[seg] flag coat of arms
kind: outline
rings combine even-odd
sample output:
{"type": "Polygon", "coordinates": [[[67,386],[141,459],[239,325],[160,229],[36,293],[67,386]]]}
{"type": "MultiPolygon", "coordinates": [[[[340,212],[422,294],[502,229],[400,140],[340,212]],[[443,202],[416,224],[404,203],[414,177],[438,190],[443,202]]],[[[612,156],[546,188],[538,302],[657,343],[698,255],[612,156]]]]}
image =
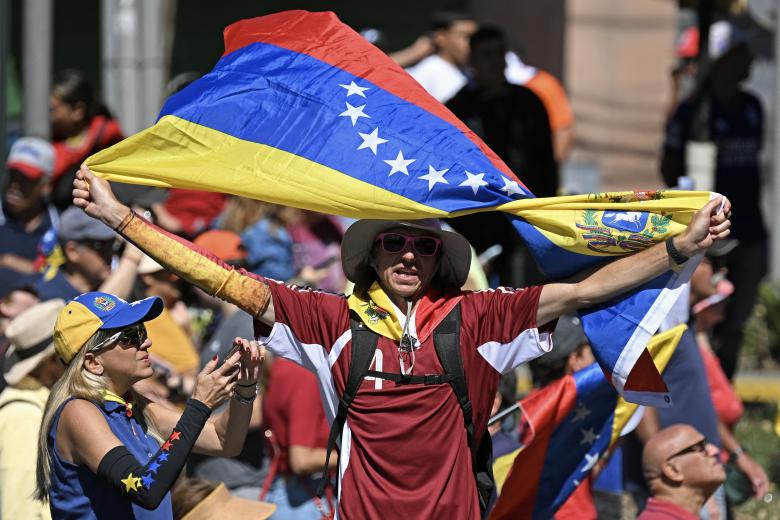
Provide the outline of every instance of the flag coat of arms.
{"type": "MultiPolygon", "coordinates": [[[[213,70],[167,100],[155,125],[87,159],[87,165],[97,174],[113,181],[223,192],[347,217],[398,219],[443,218],[481,211],[504,211],[524,238],[543,270],[554,280],[613,257],[629,254],[682,231],[694,212],[711,198],[708,192],[633,192],[536,199],[522,183],[522,172],[512,172],[479,138],[387,56],[329,13],[289,11],[238,22],[225,29],[225,52],[213,70]]],[[[582,314],[597,359],[617,389],[631,399],[662,405],[668,398],[665,387],[644,347],[679,294],[679,288],[692,269],[663,275],[638,291],[582,314]],[[608,333],[601,329],[607,321],[611,325],[608,333]]]]}

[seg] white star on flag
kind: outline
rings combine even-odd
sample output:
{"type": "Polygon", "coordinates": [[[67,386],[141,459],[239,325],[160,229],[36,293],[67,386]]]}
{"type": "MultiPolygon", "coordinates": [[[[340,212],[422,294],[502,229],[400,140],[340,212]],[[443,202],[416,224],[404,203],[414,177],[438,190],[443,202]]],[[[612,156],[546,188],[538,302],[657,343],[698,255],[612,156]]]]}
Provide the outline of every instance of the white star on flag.
{"type": "Polygon", "coordinates": [[[600,458],[598,453],[591,454],[587,452],[585,456],[586,461],[586,465],[581,469],[581,472],[587,472],[591,470],[595,465],[600,458]]]}
{"type": "Polygon", "coordinates": [[[488,185],[488,182],[484,181],[483,178],[486,175],[483,173],[474,174],[466,171],[467,179],[460,184],[460,186],[470,186],[475,196],[476,195],[480,187],[488,185]]]}
{"type": "Polygon", "coordinates": [[[521,195],[524,193],[522,189],[517,182],[518,181],[511,180],[503,176],[502,177],[505,186],[500,189],[510,196],[515,195],[521,195]]]}
{"type": "Polygon", "coordinates": [[[584,420],[591,412],[583,403],[578,403],[577,407],[575,411],[575,416],[572,420],[572,422],[576,422],[580,420],[584,420]]]}
{"type": "Polygon", "coordinates": [[[380,143],[381,145],[389,141],[378,136],[378,126],[370,133],[364,133],[358,132],[363,141],[357,149],[359,150],[369,148],[375,156],[377,153],[377,147],[380,143]]]}
{"type": "Polygon", "coordinates": [[[427,180],[428,182],[429,191],[431,191],[435,184],[442,183],[449,184],[447,180],[444,178],[444,174],[450,169],[437,170],[433,168],[430,164],[428,173],[417,178],[423,180],[427,180]]]}
{"type": "Polygon", "coordinates": [[[391,170],[388,176],[391,176],[395,173],[400,172],[406,175],[410,175],[408,171],[407,166],[415,161],[415,159],[404,159],[403,155],[400,149],[397,156],[395,160],[384,160],[387,164],[391,166],[391,170]]]}
{"type": "Polygon", "coordinates": [[[364,92],[370,88],[366,87],[361,87],[357,85],[352,80],[349,85],[343,84],[338,85],[347,90],[347,97],[348,97],[354,94],[358,95],[364,98],[366,97],[364,92]]]}
{"type": "Polygon", "coordinates": [[[353,106],[347,102],[346,105],[347,109],[338,116],[346,116],[350,117],[353,126],[355,126],[357,119],[361,117],[370,118],[370,116],[364,113],[363,110],[366,105],[365,104],[358,107],[353,106]]]}
{"type": "Polygon", "coordinates": [[[594,429],[591,427],[586,430],[582,429],[580,430],[583,437],[579,444],[586,444],[592,445],[599,437],[599,435],[595,433],[594,429]]]}

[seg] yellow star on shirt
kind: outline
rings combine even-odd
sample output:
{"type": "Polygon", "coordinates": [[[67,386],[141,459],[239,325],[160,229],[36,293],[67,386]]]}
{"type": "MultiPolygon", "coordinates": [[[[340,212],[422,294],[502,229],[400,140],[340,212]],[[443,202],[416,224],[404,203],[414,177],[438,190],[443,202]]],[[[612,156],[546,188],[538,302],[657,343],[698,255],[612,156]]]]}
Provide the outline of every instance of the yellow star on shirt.
{"type": "Polygon", "coordinates": [[[128,494],[131,490],[136,491],[141,482],[141,477],[134,477],[131,472],[126,479],[122,479],[121,481],[126,487],[126,491],[128,494]]]}

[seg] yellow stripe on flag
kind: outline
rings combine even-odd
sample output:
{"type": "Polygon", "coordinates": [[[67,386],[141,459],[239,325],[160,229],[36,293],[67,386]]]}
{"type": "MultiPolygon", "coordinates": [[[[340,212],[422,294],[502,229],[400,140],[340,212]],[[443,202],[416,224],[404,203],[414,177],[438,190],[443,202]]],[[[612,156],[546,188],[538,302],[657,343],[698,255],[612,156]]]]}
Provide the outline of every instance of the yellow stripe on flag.
{"type": "Polygon", "coordinates": [[[171,115],[162,118],[156,125],[88,158],[86,163],[93,172],[110,181],[169,188],[173,187],[227,193],[312,210],[358,218],[406,219],[447,216],[446,212],[422,204],[354,178],[315,162],[273,147],[243,140],[171,115]]]}
{"type": "Polygon", "coordinates": [[[520,448],[514,451],[497,458],[494,462],[493,467],[493,472],[497,493],[500,494],[509,473],[513,465],[515,458],[523,448],[520,448]]]}

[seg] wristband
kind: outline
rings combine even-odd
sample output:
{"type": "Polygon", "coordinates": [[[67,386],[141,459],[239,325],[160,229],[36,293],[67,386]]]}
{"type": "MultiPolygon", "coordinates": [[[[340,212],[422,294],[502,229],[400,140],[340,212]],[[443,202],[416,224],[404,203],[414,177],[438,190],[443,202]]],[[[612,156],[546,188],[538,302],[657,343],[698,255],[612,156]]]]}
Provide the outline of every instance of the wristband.
{"type": "Polygon", "coordinates": [[[732,456],[736,459],[737,458],[743,454],[747,453],[746,452],[743,447],[738,445],[735,449],[730,452],[732,456]]]}
{"type": "Polygon", "coordinates": [[[232,396],[235,399],[240,403],[246,405],[251,405],[256,398],[258,394],[257,386],[255,386],[255,390],[254,394],[251,398],[247,398],[241,395],[236,391],[234,389],[232,396]]]}
{"type": "Polygon", "coordinates": [[[133,219],[135,216],[135,212],[132,210],[130,210],[129,214],[125,217],[123,219],[119,224],[114,230],[118,233],[122,233],[122,232],[133,219]]]}
{"type": "Polygon", "coordinates": [[[669,256],[676,265],[681,265],[688,261],[689,257],[686,256],[679,251],[675,246],[673,242],[673,237],[671,237],[666,240],[666,249],[669,256]]]}

